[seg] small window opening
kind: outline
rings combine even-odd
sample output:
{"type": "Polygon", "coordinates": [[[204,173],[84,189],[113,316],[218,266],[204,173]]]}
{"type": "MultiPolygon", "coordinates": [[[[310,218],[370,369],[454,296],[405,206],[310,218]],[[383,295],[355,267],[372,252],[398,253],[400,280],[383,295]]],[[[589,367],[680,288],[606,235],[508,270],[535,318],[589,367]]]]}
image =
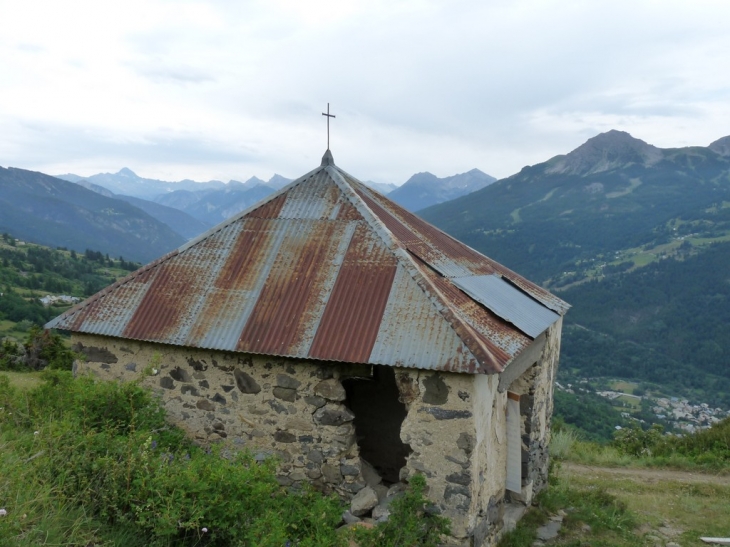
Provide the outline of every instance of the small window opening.
{"type": "Polygon", "coordinates": [[[411,451],[410,446],[402,442],[400,434],[402,424],[407,414],[407,409],[399,399],[400,394],[395,379],[395,372],[392,367],[375,365],[371,379],[351,378],[343,381],[347,396],[344,404],[355,414],[354,426],[361,457],[373,466],[386,484],[398,483],[400,470],[406,465],[406,459],[411,451]]]}

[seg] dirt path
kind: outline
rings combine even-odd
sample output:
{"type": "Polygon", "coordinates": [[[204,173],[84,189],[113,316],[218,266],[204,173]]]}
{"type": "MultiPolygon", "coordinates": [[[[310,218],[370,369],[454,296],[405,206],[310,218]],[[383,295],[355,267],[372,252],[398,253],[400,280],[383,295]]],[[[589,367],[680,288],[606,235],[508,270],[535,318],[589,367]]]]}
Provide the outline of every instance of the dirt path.
{"type": "Polygon", "coordinates": [[[569,462],[562,462],[560,474],[594,476],[610,476],[631,478],[632,480],[650,483],[666,481],[671,481],[683,483],[708,483],[722,485],[730,485],[730,475],[716,475],[703,473],[683,471],[659,469],[619,468],[612,468],[592,466],[569,462]]]}

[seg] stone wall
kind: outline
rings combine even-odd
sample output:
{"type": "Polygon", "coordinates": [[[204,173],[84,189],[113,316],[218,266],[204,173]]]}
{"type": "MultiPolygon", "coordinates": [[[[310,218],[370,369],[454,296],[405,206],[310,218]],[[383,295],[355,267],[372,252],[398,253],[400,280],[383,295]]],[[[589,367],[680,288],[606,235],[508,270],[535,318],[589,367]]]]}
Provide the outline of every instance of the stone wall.
{"type": "Polygon", "coordinates": [[[309,482],[324,492],[335,491],[347,500],[365,486],[352,423],[354,416],[344,405],[345,391],[333,374],[342,370],[330,364],[303,362],[231,353],[213,352],[93,336],[74,334],[73,341],[87,357],[86,362],[78,362],[77,374],[90,371],[104,379],[132,380],[148,374],[140,384],[153,390],[161,397],[171,422],[185,430],[192,438],[203,444],[226,440],[237,446],[248,448],[259,458],[275,455],[280,459],[279,482],[286,486],[309,482]]]}
{"type": "MultiPolygon", "coordinates": [[[[274,455],[280,458],[279,482],[286,487],[308,481],[323,492],[337,492],[344,500],[350,500],[371,482],[372,468],[361,460],[353,424],[354,414],[344,405],[346,394],[341,381],[369,375],[370,367],[274,358],[254,355],[214,352],[74,333],[73,342],[88,358],[77,363],[77,373],[91,372],[102,378],[128,381],[142,377],[141,385],[150,388],[160,396],[171,422],[187,431],[191,437],[204,444],[224,440],[249,449],[260,458],[274,455]]],[[[456,537],[467,538],[472,520],[469,513],[475,505],[473,454],[475,447],[473,376],[395,368],[394,378],[397,388],[396,395],[407,410],[399,434],[410,451],[399,477],[404,480],[416,473],[423,473],[427,479],[430,497],[442,513],[452,519],[452,528],[456,537]]],[[[379,500],[389,489],[375,487],[379,500]]]]}
{"type": "Polygon", "coordinates": [[[495,375],[481,375],[475,378],[475,390],[476,398],[474,408],[477,437],[475,453],[476,457],[473,462],[474,474],[477,479],[474,486],[474,505],[471,512],[470,530],[474,546],[490,545],[502,529],[507,465],[506,412],[506,392],[498,392],[499,378],[495,375]]]}
{"type": "Polygon", "coordinates": [[[546,341],[541,361],[534,367],[534,371],[529,371],[524,374],[529,380],[529,387],[527,397],[521,398],[521,413],[526,419],[524,426],[523,447],[526,452],[524,457],[525,465],[523,472],[523,490],[528,489],[525,493],[527,503],[547,485],[549,461],[550,427],[553,410],[553,393],[559,358],[562,324],[562,317],[548,329],[546,341]]]}

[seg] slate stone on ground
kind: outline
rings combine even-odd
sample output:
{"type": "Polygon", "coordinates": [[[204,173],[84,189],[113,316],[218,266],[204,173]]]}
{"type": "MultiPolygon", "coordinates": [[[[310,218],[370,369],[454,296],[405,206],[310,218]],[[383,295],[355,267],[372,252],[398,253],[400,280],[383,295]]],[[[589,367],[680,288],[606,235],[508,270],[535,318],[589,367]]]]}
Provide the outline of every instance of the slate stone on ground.
{"type": "Polygon", "coordinates": [[[347,524],[352,524],[358,522],[362,521],[361,520],[360,518],[354,515],[349,511],[345,511],[342,516],[342,520],[347,524]]]}
{"type": "Polygon", "coordinates": [[[367,486],[358,491],[357,493],[353,498],[351,502],[350,511],[354,516],[360,517],[367,514],[369,512],[378,504],[378,498],[376,493],[371,487],[367,486]]]}
{"type": "Polygon", "coordinates": [[[551,520],[543,526],[539,527],[537,531],[537,536],[539,540],[544,541],[549,541],[557,537],[562,525],[562,519],[560,520],[551,520]]]}

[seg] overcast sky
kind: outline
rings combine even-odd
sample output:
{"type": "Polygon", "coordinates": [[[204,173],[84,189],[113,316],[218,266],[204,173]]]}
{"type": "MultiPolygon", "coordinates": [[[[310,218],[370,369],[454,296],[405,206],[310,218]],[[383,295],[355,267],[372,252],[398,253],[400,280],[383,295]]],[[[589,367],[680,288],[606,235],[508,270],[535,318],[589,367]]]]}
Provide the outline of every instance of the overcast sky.
{"type": "Polygon", "coordinates": [[[115,172],[126,166],[143,176],[168,180],[244,180],[254,175],[267,180],[275,172],[294,179],[317,166],[326,148],[326,122],[321,113],[332,103],[331,148],[337,165],[362,180],[401,183],[414,173],[427,170],[441,177],[477,168],[499,178],[572,149],[600,132],[618,128],[659,147],[704,146],[730,132],[730,1],[588,0],[443,0],[364,0],[162,1],[0,0],[0,164],[53,174],[115,172]]]}

